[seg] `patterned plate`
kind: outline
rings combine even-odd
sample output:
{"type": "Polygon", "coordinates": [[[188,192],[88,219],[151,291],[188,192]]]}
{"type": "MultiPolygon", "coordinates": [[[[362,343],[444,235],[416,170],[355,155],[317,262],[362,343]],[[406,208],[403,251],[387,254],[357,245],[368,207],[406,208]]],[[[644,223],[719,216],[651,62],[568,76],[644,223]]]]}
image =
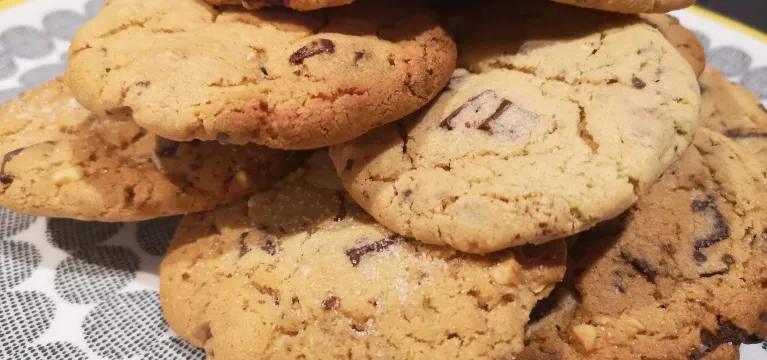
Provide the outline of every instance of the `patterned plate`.
{"type": "MultiPolygon", "coordinates": [[[[39,218],[15,214],[0,208],[0,360],[25,360],[30,359],[73,360],[203,360],[205,353],[190,346],[170,331],[162,318],[158,302],[158,265],[178,222],[179,217],[135,223],[113,224],[39,218]]],[[[103,0],[0,0],[0,103],[7,101],[22,91],[35,87],[62,73],[65,67],[68,41],[83,23],[99,11],[103,0]]],[[[706,45],[709,61],[733,80],[740,82],[767,101],[767,36],[700,9],[673,13],[687,26],[695,30],[706,45]]],[[[758,345],[743,348],[742,360],[767,360],[767,352],[758,345]]]]}

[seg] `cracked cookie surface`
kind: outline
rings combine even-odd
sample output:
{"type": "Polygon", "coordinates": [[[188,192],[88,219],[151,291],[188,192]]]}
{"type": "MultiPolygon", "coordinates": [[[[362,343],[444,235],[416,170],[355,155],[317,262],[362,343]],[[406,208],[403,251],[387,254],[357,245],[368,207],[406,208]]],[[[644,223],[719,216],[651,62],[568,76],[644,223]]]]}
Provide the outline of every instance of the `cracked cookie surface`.
{"type": "Polygon", "coordinates": [[[160,301],[171,328],[194,345],[204,347],[216,360],[289,359],[309,358],[316,359],[507,359],[522,348],[523,328],[536,301],[546,296],[565,272],[566,247],[563,241],[517,248],[484,256],[464,254],[447,247],[436,247],[400,237],[376,223],[346,195],[325,152],[316,154],[304,168],[267,192],[257,194],[246,203],[240,202],[212,212],[190,215],[183,220],[160,270],[160,301]]]}
{"type": "Polygon", "coordinates": [[[694,33],[680,24],[679,20],[672,16],[665,14],[641,14],[640,17],[646,22],[659,30],[680,53],[691,66],[697,77],[701,75],[706,64],[706,57],[703,45],[694,33]]]}
{"type": "Polygon", "coordinates": [[[665,13],[674,10],[679,10],[694,5],[695,0],[550,0],[566,4],[582,7],[613,12],[637,14],[642,13],[665,13]]]}
{"type": "Polygon", "coordinates": [[[134,221],[210,209],[265,187],[290,170],[291,153],[254,145],[240,146],[226,146],[213,142],[178,143],[155,136],[130,121],[120,121],[92,114],[79,105],[62,79],[55,79],[0,106],[0,154],[4,155],[0,169],[0,205],[15,211],[32,215],[106,221],[134,221]]]}
{"type": "Polygon", "coordinates": [[[294,149],[316,148],[351,139],[374,127],[396,120],[422,107],[445,85],[455,67],[456,45],[438,22],[436,15],[414,6],[392,7],[376,0],[358,1],[352,5],[301,13],[281,7],[250,11],[229,7],[218,9],[196,0],[141,1],[137,0],[113,0],[92,20],[81,29],[72,41],[68,73],[70,84],[81,104],[94,112],[125,116],[163,137],[180,141],[196,139],[241,143],[252,142],[273,148],[294,149]]]}
{"type": "Polygon", "coordinates": [[[459,63],[468,70],[458,70],[443,93],[417,116],[375,129],[357,139],[331,147],[331,155],[338,173],[353,198],[382,224],[398,233],[430,244],[447,245],[470,253],[485,253],[528,243],[540,243],[583,231],[626,210],[637,198],[686,149],[697,128],[700,96],[696,79],[688,64],[658,31],[633,16],[624,16],[542,2],[516,7],[508,5],[486,8],[486,16],[473,14],[455,22],[462,53],[459,63]],[[497,21],[498,14],[509,17],[509,21],[497,21]],[[542,22],[560,27],[540,27],[542,22]]]}
{"type": "Polygon", "coordinates": [[[760,100],[754,93],[740,85],[730,81],[713,66],[708,65],[699,80],[702,94],[701,124],[707,127],[724,134],[753,152],[762,163],[767,164],[767,110],[760,100]]]}
{"type": "Polygon", "coordinates": [[[352,3],[355,0],[204,0],[207,2],[214,5],[241,5],[248,9],[258,9],[263,7],[276,6],[282,6],[301,11],[307,11],[330,7],[345,5],[352,3]]]}
{"type": "Polygon", "coordinates": [[[559,302],[551,318],[529,327],[535,330],[527,340],[535,345],[519,354],[521,360],[578,359],[634,360],[645,359],[738,359],[738,344],[757,343],[767,337],[767,177],[747,150],[722,135],[702,128],[688,152],[653,185],[634,207],[620,218],[598,225],[594,230],[581,234],[570,254],[578,263],[572,267],[580,301],[559,302]]]}

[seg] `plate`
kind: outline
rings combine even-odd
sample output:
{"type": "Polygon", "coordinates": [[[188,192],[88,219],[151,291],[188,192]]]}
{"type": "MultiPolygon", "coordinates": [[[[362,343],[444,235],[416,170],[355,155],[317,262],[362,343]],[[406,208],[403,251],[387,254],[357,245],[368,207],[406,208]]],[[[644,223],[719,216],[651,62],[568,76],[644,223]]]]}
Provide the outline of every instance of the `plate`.
{"type": "MultiPolygon", "coordinates": [[[[0,360],[46,359],[51,360],[203,360],[205,353],[192,347],[172,333],[163,319],[158,302],[158,267],[180,218],[176,217],[135,223],[100,223],[58,219],[37,218],[13,213],[0,207],[0,344],[0,360]]],[[[23,91],[42,84],[65,71],[69,40],[81,25],[100,10],[103,0],[0,0],[0,104],[23,91]]],[[[682,23],[695,31],[705,45],[709,61],[733,81],[738,81],[758,94],[763,101],[767,100],[767,36],[737,23],[699,8],[673,12],[682,23]]],[[[767,344],[742,347],[741,360],[767,360],[767,344]]]]}

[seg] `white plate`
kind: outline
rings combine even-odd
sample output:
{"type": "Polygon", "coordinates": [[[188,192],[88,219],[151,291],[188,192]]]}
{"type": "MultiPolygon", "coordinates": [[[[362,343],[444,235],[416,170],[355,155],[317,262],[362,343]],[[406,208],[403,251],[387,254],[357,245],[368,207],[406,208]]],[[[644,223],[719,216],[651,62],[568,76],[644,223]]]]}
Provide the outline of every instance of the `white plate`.
{"type": "MultiPolygon", "coordinates": [[[[172,360],[204,359],[204,353],[191,347],[172,333],[162,319],[158,303],[158,265],[179,218],[124,224],[103,224],[29,217],[11,213],[0,207],[0,360],[40,359],[59,360],[113,359],[172,360]]],[[[0,27],[0,103],[61,73],[65,66],[68,40],[77,29],[100,9],[103,0],[0,0],[0,27]],[[6,9],[9,3],[23,3],[6,9]]],[[[698,32],[704,41],[710,61],[734,81],[740,81],[757,93],[763,100],[767,99],[767,37],[715,18],[699,10],[674,12],[683,24],[698,32]]],[[[767,352],[758,345],[743,347],[742,360],[767,360],[767,352]]]]}

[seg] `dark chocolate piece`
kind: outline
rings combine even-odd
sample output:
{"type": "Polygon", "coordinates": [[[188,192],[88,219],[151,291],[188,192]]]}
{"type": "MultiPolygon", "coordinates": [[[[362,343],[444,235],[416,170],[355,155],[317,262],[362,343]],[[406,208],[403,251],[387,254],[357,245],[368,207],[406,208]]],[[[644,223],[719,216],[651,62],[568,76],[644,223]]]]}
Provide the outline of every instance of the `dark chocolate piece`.
{"type": "Polygon", "coordinates": [[[350,260],[353,266],[357,266],[360,262],[363,257],[370,253],[376,252],[380,252],[399,242],[402,238],[397,235],[392,235],[388,237],[380,240],[376,242],[358,247],[347,249],[345,252],[347,256],[350,260]]]}
{"type": "Polygon", "coordinates": [[[238,241],[240,256],[241,257],[250,252],[249,246],[245,240],[249,234],[249,232],[245,232],[240,235],[238,241]]]}
{"type": "Polygon", "coordinates": [[[329,295],[327,298],[322,301],[322,308],[326,310],[331,310],[335,311],[341,308],[341,302],[339,298],[333,295],[329,295]]]}
{"type": "Polygon", "coordinates": [[[740,138],[767,138],[767,132],[764,132],[756,130],[750,130],[732,129],[730,130],[726,130],[724,133],[727,137],[735,139],[740,138]]]}
{"type": "Polygon", "coordinates": [[[3,158],[2,163],[0,166],[0,183],[5,184],[3,185],[8,185],[12,183],[14,179],[12,175],[5,173],[5,168],[8,162],[9,162],[19,155],[29,147],[23,147],[18,149],[11,151],[5,154],[3,158]]]}
{"type": "Polygon", "coordinates": [[[696,250],[707,248],[720,241],[729,238],[731,234],[729,225],[724,217],[719,210],[715,202],[709,199],[707,200],[693,200],[691,206],[693,213],[698,213],[712,211],[715,217],[712,231],[708,236],[695,238],[694,242],[694,246],[696,250]]]}
{"type": "Polygon", "coordinates": [[[635,77],[632,79],[632,83],[635,88],[639,89],[643,89],[646,87],[646,83],[642,80],[637,77],[635,77]]]}
{"type": "Polygon", "coordinates": [[[290,56],[289,60],[291,64],[298,65],[303,64],[303,61],[307,58],[320,54],[324,53],[333,54],[335,51],[335,47],[334,43],[330,40],[326,39],[318,39],[320,40],[313,41],[309,44],[299,49],[290,56]]]}
{"type": "Polygon", "coordinates": [[[504,98],[501,103],[492,115],[483,121],[478,128],[479,130],[491,132],[490,124],[504,113],[512,104],[512,102],[504,98]]]}

